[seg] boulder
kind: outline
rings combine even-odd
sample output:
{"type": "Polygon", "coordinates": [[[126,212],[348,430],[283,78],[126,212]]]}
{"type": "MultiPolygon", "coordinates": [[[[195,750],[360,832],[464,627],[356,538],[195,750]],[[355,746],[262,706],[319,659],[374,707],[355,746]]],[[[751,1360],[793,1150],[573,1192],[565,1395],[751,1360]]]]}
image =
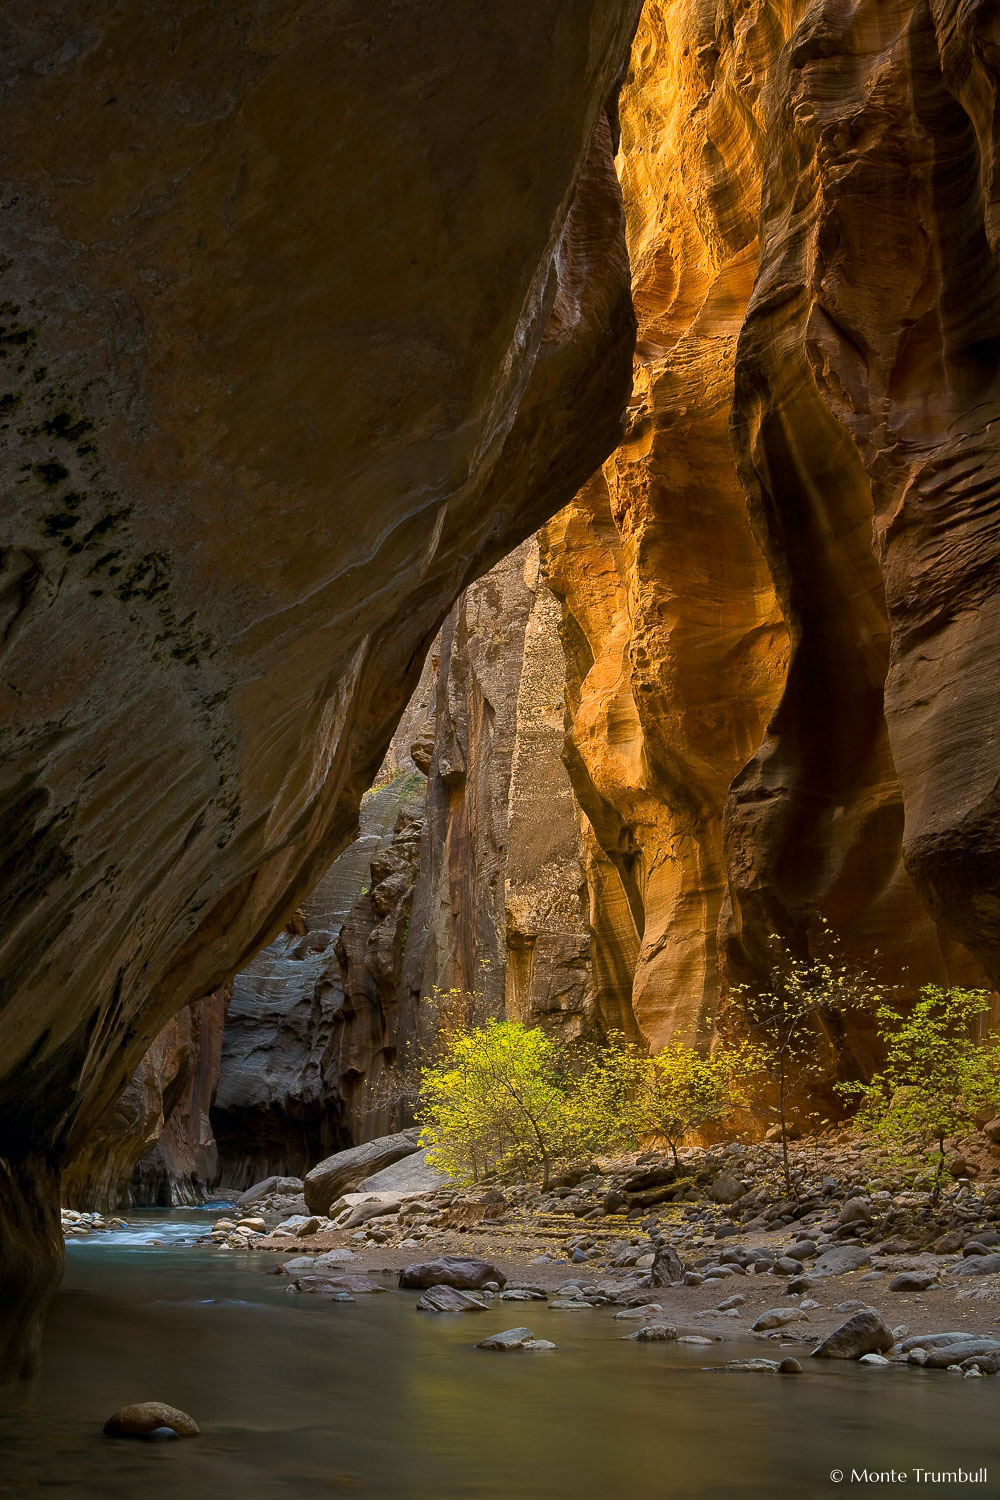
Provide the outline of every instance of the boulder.
{"type": "Polygon", "coordinates": [[[314,1166],[307,1175],[302,1186],[307,1207],[311,1213],[325,1214],[335,1199],[375,1174],[418,1151],[419,1129],[410,1129],[390,1136],[382,1137],[334,1154],[314,1166]]]}
{"type": "Polygon", "coordinates": [[[149,1401],[125,1406],[116,1411],[105,1423],[103,1431],[107,1436],[134,1438],[150,1438],[166,1429],[180,1437],[191,1437],[200,1435],[200,1430],[194,1419],[181,1410],[161,1402],[149,1401]]]}
{"type": "Polygon", "coordinates": [[[424,1289],[440,1285],[445,1285],[461,1290],[476,1290],[493,1281],[501,1288],[506,1286],[506,1276],[491,1263],[473,1258],[456,1256],[443,1256],[431,1261],[412,1264],[401,1271],[399,1277],[399,1286],[404,1289],[424,1289]]]}
{"type": "Polygon", "coordinates": [[[866,1309],[856,1313],[844,1324],[828,1336],[812,1353],[813,1358],[859,1359],[863,1354],[884,1352],[893,1346],[894,1340],[892,1331],[878,1312],[872,1309],[866,1309]]]}
{"type": "Polygon", "coordinates": [[[678,1337],[678,1332],[676,1328],[668,1325],[660,1324],[643,1325],[632,1335],[627,1336],[636,1341],[676,1341],[678,1337]]]}
{"type": "Polygon", "coordinates": [[[927,1351],[947,1345],[961,1342],[970,1336],[964,1332],[949,1331],[932,1334],[913,1335],[905,1338],[901,1343],[901,1352],[908,1353],[917,1349],[927,1351]]]}
{"type": "Polygon", "coordinates": [[[710,1195],[716,1203],[725,1204],[733,1203],[743,1196],[746,1190],[741,1179],[734,1171],[727,1169],[718,1174],[711,1184],[710,1195]]]}
{"type": "Polygon", "coordinates": [[[650,1270],[650,1278],[653,1285],[659,1287],[680,1284],[684,1281],[685,1267],[671,1244],[663,1244],[656,1249],[650,1270]]]}
{"type": "Polygon", "coordinates": [[[841,1275],[861,1268],[869,1263],[870,1259],[869,1253],[860,1246],[832,1246],[823,1251],[811,1267],[810,1274],[815,1277],[824,1277],[841,1275]]]}
{"type": "Polygon", "coordinates": [[[949,1254],[956,1253],[961,1250],[967,1233],[961,1229],[954,1229],[942,1235],[933,1245],[933,1251],[937,1254],[949,1254]]]}
{"type": "Polygon", "coordinates": [[[903,1271],[892,1278],[889,1284],[889,1290],[896,1292],[922,1292],[935,1283],[937,1279],[936,1273],[923,1273],[912,1271],[903,1271]]]}
{"type": "Polygon", "coordinates": [[[951,1274],[958,1276],[975,1276],[986,1275],[1000,1272],[1000,1253],[975,1254],[963,1259],[960,1263],[951,1268],[951,1274]]]}
{"type": "Polygon", "coordinates": [[[469,1311],[485,1311],[490,1305],[489,1301],[472,1293],[460,1290],[445,1284],[440,1284],[428,1289],[416,1304],[417,1310],[438,1313],[455,1313],[469,1311]]]}
{"type": "MultiPolygon", "coordinates": [[[[970,1336],[927,1350],[926,1367],[942,1369],[969,1360],[976,1359],[979,1363],[984,1356],[1000,1355],[1000,1340],[987,1336],[970,1336]]],[[[927,1348],[926,1342],[923,1347],[927,1348]]]]}
{"type": "Polygon", "coordinates": [[[860,1198],[853,1198],[846,1201],[838,1215],[838,1223],[843,1226],[857,1224],[870,1225],[872,1221],[871,1206],[864,1200],[860,1198]]]}
{"type": "Polygon", "coordinates": [[[348,1293],[354,1295],[382,1293],[387,1289],[364,1274],[349,1274],[344,1276],[304,1275],[297,1277],[293,1283],[297,1290],[304,1293],[327,1294],[348,1293]]]}
{"type": "Polygon", "coordinates": [[[364,1180],[365,1191],[372,1193],[391,1193],[401,1198],[418,1196],[448,1187],[450,1180],[446,1174],[428,1164],[426,1151],[418,1150],[383,1168],[364,1180]]]}
{"type": "Polygon", "coordinates": [[[288,1196],[298,1195],[303,1189],[303,1180],[296,1177],[270,1176],[251,1186],[236,1199],[236,1208],[246,1208],[259,1199],[277,1195],[288,1196]]]}
{"type": "Polygon", "coordinates": [[[984,1135],[994,1144],[1000,1144],[1000,1116],[989,1121],[982,1127],[984,1135]]]}

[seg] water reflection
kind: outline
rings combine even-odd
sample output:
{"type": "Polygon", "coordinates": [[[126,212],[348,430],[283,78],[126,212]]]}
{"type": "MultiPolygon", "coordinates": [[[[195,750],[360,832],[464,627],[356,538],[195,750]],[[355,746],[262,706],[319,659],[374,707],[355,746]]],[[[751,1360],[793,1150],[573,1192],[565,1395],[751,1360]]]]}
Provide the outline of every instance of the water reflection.
{"type": "Polygon", "coordinates": [[[215,1215],[190,1211],[133,1216],[128,1230],[71,1244],[67,1276],[48,1325],[43,1376],[0,1408],[0,1497],[53,1488],[110,1500],[202,1500],[217,1496],[274,1497],[351,1492],[394,1500],[621,1500],[631,1496],[723,1500],[729,1497],[830,1496],[832,1468],[978,1467],[996,1457],[991,1432],[1000,1384],[908,1371],[824,1367],[790,1379],[705,1372],[706,1350],[620,1342],[622,1328],[608,1312],[560,1314],[535,1305],[453,1318],[416,1314],[412,1294],[368,1296],[346,1305],[287,1294],[280,1279],[260,1274],[272,1260],[186,1245],[215,1215]],[[163,1446],[110,1441],[100,1436],[102,1422],[119,1405],[140,1399],[161,1399],[191,1412],[204,1430],[200,1439],[163,1446]],[[560,1346],[556,1354],[502,1355],[474,1350],[477,1337],[522,1319],[560,1346]]]}

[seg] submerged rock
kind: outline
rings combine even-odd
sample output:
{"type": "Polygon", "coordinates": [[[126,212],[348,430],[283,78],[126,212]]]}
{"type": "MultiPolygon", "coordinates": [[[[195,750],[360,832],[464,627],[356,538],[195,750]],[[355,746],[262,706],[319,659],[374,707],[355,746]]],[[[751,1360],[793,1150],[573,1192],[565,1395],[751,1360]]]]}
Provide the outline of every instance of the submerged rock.
{"type": "Polygon", "coordinates": [[[180,1409],[161,1402],[151,1401],[123,1406],[105,1422],[103,1430],[107,1436],[130,1438],[148,1438],[164,1436],[166,1429],[178,1437],[191,1437],[200,1435],[200,1429],[194,1419],[180,1409]]]}
{"type": "Polygon", "coordinates": [[[445,1284],[440,1284],[427,1290],[416,1304],[417,1310],[438,1313],[444,1313],[487,1310],[490,1305],[489,1301],[472,1293],[460,1290],[445,1284]]]}
{"type": "Polygon", "coordinates": [[[477,1344],[477,1348],[492,1350],[506,1351],[523,1348],[530,1343],[534,1342],[534,1334],[529,1328],[522,1326],[502,1331],[488,1337],[477,1344]]]}

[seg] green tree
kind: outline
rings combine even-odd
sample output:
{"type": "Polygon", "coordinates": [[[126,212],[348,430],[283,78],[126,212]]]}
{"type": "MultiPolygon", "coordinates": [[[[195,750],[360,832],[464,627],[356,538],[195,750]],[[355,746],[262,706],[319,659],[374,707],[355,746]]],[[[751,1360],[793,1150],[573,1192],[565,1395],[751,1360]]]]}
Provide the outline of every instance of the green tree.
{"type": "Polygon", "coordinates": [[[575,1046],[563,1059],[562,1085],[564,1094],[562,1144],[567,1156],[580,1158],[599,1153],[633,1149],[643,1129],[642,1101],[650,1059],[620,1033],[612,1033],[601,1045],[575,1046]]]}
{"type": "Polygon", "coordinates": [[[984,1108],[996,1109],[1000,1101],[1000,1043],[995,1033],[980,1042],[974,1036],[978,1021],[990,1010],[991,998],[986,991],[924,986],[913,1008],[905,1014],[887,1003],[877,1008],[877,1032],[887,1051],[884,1066],[868,1083],[847,1083],[837,1086],[844,1097],[860,1099],[856,1120],[900,1160],[906,1156],[906,1147],[915,1145],[924,1155],[932,1174],[932,1200],[938,1201],[945,1167],[945,1140],[973,1124],[975,1113],[984,1108]]]}
{"type": "Polygon", "coordinates": [[[714,1057],[704,1057],[693,1048],[676,1039],[646,1061],[639,1106],[640,1121],[644,1131],[664,1137],[671,1150],[674,1162],[678,1165],[678,1148],[686,1136],[720,1119],[731,1110],[733,1102],[733,1077],[725,1051],[714,1057]]]}
{"type": "Polygon", "coordinates": [[[463,1181],[477,1181],[488,1174],[527,1176],[539,1173],[543,1190],[548,1186],[553,1163],[563,1154],[567,1132],[565,1092],[559,1077],[559,1048],[543,1031],[512,1021],[487,1020],[484,1026],[453,1030],[444,1038],[441,1061],[423,1070],[417,1119],[424,1125],[420,1141],[429,1151],[430,1162],[463,1181]]]}

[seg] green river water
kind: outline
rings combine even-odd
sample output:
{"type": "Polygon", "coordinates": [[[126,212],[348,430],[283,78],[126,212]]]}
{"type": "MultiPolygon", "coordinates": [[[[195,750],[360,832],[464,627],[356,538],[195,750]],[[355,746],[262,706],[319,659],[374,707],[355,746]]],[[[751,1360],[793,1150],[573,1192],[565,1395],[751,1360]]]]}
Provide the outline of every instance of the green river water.
{"type": "MultiPolygon", "coordinates": [[[[702,1368],[722,1358],[774,1352],[755,1343],[698,1348],[626,1342],[610,1311],[559,1312],[538,1304],[499,1304],[484,1314],[441,1316],[417,1313],[412,1292],[364,1296],[349,1304],[286,1294],[281,1278],[261,1274],[274,1258],[191,1248],[181,1242],[206,1228],[215,1212],[133,1213],[128,1230],[70,1244],[66,1277],[47,1324],[43,1374],[29,1386],[0,1394],[0,1497],[60,1493],[87,1500],[253,1500],[354,1494],[377,1500],[721,1500],[899,1493],[899,1482],[852,1482],[851,1470],[908,1471],[906,1491],[951,1496],[1000,1495],[1000,1378],[966,1381],[941,1373],[813,1363],[801,1377],[719,1373],[702,1368]],[[159,1399],[191,1412],[203,1429],[199,1439],[155,1444],[104,1439],[101,1424],[122,1403],[159,1399]],[[559,1345],[557,1352],[498,1354],[475,1350],[476,1339],[522,1322],[559,1345]],[[985,1467],[987,1484],[916,1482],[913,1471],[985,1467]]],[[[378,1268],[377,1249],[362,1264],[378,1268]]]]}

